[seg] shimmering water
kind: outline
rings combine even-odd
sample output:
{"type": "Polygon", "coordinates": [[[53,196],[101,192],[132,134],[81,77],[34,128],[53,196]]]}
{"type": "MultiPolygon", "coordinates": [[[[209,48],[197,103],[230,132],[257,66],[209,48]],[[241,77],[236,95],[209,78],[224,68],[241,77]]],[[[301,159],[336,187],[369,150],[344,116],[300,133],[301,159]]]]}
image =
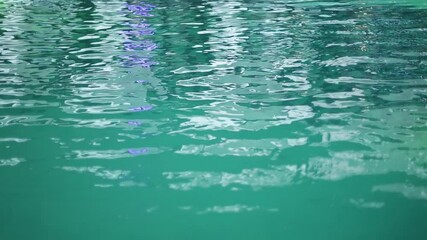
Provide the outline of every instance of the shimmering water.
{"type": "Polygon", "coordinates": [[[8,240],[83,239],[166,239],[303,239],[339,240],[346,239],[427,239],[427,2],[422,0],[370,1],[264,1],[148,0],[144,3],[134,1],[46,0],[0,0],[0,239],[8,240]]]}

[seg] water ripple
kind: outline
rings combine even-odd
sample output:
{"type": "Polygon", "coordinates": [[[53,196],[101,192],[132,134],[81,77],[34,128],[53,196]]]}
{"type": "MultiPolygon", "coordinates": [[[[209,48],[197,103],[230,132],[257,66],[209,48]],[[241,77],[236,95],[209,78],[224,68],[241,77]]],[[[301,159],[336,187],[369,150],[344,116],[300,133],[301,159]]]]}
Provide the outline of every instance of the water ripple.
{"type": "MultiPolygon", "coordinates": [[[[18,171],[61,169],[80,179],[82,174],[93,175],[109,182],[95,181],[89,186],[108,188],[123,187],[164,187],[168,190],[190,190],[198,188],[281,188],[315,182],[341,183],[349,179],[400,175],[387,184],[370,182],[375,192],[394,192],[413,199],[425,199],[422,186],[427,178],[427,111],[427,53],[426,4],[419,1],[348,1],[332,2],[324,1],[250,2],[238,1],[148,1],[143,3],[135,1],[19,1],[3,0],[0,6],[0,166],[18,171]],[[145,173],[153,182],[138,179],[138,168],[151,169],[145,173]]],[[[206,213],[249,212],[265,208],[256,204],[228,204],[212,203],[196,211],[206,213]]],[[[386,208],[388,204],[362,197],[349,197],[348,203],[361,208],[386,208]]]]}

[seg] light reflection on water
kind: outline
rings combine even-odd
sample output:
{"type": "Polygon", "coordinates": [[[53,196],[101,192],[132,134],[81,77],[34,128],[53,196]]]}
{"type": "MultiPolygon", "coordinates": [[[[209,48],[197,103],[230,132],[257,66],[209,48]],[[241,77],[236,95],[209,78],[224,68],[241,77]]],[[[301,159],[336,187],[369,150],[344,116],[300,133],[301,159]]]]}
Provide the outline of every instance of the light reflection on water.
{"type": "MultiPolygon", "coordinates": [[[[426,198],[426,119],[427,21],[425,4],[402,0],[402,6],[384,1],[328,1],[324,2],[302,1],[146,1],[0,1],[0,178],[5,184],[0,188],[9,203],[14,201],[14,176],[30,176],[18,179],[16,184],[38,202],[53,202],[54,197],[44,192],[57,192],[65,203],[69,192],[74,196],[80,196],[79,188],[105,196],[106,203],[121,202],[118,212],[133,212],[125,207],[142,206],[134,220],[146,214],[187,214],[192,215],[263,214],[291,221],[295,209],[307,209],[307,219],[316,219],[315,215],[339,214],[343,208],[349,209],[348,219],[357,219],[361,216],[351,210],[386,211],[384,215],[367,216],[379,222],[396,219],[406,211],[424,213],[426,198]]],[[[319,228],[331,229],[321,223],[319,228]]],[[[89,212],[92,208],[79,206],[89,212]]]]}

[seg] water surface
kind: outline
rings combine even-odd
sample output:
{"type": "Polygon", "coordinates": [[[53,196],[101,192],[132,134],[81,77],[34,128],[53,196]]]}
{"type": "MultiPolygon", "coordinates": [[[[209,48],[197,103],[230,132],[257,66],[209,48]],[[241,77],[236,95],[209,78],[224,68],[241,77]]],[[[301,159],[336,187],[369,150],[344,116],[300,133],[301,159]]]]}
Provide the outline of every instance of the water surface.
{"type": "Polygon", "coordinates": [[[423,1],[345,1],[205,1],[130,1],[0,0],[0,238],[13,240],[76,239],[325,239],[427,239],[427,4],[423,1]]]}

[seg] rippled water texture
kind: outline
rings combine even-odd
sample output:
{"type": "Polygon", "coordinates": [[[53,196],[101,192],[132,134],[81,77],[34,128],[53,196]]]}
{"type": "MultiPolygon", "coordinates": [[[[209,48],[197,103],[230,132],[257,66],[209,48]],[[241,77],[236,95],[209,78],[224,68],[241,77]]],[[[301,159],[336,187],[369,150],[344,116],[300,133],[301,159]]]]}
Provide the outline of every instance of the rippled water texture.
{"type": "Polygon", "coordinates": [[[323,240],[374,239],[427,239],[427,2],[419,0],[393,1],[259,1],[151,0],[143,3],[135,1],[47,0],[0,0],[0,240],[145,239],[149,240],[220,239],[319,239],[323,240]]]}

